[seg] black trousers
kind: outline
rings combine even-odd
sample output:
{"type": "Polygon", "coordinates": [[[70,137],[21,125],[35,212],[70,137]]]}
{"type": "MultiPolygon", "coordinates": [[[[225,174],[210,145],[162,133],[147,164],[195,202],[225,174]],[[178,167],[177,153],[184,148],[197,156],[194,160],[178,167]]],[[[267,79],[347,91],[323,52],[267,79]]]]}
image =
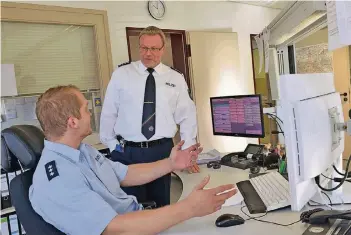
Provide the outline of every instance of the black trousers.
{"type": "MultiPolygon", "coordinates": [[[[149,163],[168,158],[173,147],[173,143],[172,139],[168,139],[170,140],[161,144],[151,147],[147,148],[143,148],[126,146],[123,153],[115,151],[111,152],[111,160],[120,162],[126,165],[141,163],[149,163]]],[[[139,202],[156,201],[157,207],[161,207],[170,204],[170,191],[171,173],[164,176],[144,185],[139,186],[127,187],[121,187],[128,195],[135,195],[139,202]]]]}

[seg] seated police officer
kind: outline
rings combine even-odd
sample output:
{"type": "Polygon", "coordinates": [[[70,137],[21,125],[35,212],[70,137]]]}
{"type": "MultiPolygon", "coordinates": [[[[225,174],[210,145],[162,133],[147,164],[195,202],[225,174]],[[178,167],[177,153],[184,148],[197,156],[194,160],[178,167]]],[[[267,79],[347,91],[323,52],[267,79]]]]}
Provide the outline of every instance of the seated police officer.
{"type": "Polygon", "coordinates": [[[203,191],[204,186],[208,183],[209,177],[205,178],[186,199],[172,205],[153,210],[144,210],[134,196],[127,195],[120,187],[145,184],[173,171],[184,169],[193,165],[202,149],[197,144],[181,151],[182,142],[173,148],[168,158],[152,163],[130,165],[128,166],[107,159],[91,146],[81,143],[84,138],[91,134],[90,117],[88,102],[75,86],[60,86],[48,90],[38,100],[36,110],[37,116],[46,137],[44,150],[33,177],[33,183],[30,188],[29,195],[32,206],[37,213],[46,221],[67,234],[93,234],[155,234],[187,219],[212,213],[219,209],[226,199],[235,194],[234,190],[220,195],[216,195],[235,186],[226,185],[203,191]]]}

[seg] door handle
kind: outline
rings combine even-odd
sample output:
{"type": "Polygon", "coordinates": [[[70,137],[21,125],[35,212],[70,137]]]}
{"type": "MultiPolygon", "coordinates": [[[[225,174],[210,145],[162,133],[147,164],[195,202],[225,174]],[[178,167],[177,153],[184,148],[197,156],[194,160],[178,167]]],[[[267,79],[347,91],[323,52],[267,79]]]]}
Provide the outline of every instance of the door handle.
{"type": "Polygon", "coordinates": [[[341,95],[339,96],[344,97],[343,100],[345,102],[349,101],[348,100],[348,93],[346,92],[342,93],[339,94],[341,95]]]}
{"type": "Polygon", "coordinates": [[[345,93],[340,93],[340,96],[345,96],[346,98],[348,94],[347,93],[347,92],[343,92],[345,93]]]}

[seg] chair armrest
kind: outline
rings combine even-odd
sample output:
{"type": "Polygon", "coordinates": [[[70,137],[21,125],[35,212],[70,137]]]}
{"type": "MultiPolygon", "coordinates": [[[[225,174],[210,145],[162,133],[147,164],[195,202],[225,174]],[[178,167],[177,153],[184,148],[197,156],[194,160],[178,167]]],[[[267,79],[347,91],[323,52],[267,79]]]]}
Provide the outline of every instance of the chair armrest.
{"type": "Polygon", "coordinates": [[[153,209],[157,208],[156,202],[154,201],[150,201],[148,202],[142,202],[141,205],[142,205],[144,209],[153,209]]]}

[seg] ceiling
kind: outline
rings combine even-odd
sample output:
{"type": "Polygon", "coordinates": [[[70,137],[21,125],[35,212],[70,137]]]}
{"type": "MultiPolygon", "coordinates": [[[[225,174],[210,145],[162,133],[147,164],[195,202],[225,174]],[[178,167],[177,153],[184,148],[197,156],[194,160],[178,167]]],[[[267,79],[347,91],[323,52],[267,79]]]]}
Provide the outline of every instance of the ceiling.
{"type": "Polygon", "coordinates": [[[241,3],[246,4],[259,6],[271,8],[278,9],[282,9],[284,8],[292,2],[296,2],[295,1],[291,1],[277,0],[269,0],[251,1],[247,1],[233,0],[229,0],[229,1],[241,3]]]}

